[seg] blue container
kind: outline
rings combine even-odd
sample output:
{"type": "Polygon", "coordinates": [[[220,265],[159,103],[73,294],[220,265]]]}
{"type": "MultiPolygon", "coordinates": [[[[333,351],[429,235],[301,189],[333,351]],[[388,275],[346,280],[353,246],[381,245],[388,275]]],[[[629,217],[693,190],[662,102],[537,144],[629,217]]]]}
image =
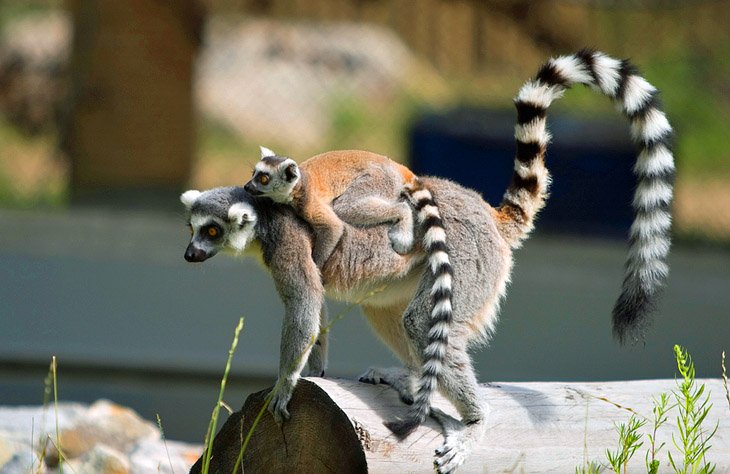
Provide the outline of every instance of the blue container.
{"type": "MultiPolygon", "coordinates": [[[[625,238],[632,221],[631,201],[636,182],[631,170],[636,158],[636,148],[630,140],[628,124],[618,121],[590,119],[548,114],[548,128],[554,138],[547,151],[546,163],[553,179],[547,204],[538,217],[536,228],[541,232],[600,235],[625,238]]],[[[409,145],[410,166],[416,174],[446,177],[481,192],[487,201],[494,206],[499,204],[512,176],[515,149],[514,128],[517,114],[513,112],[461,107],[442,113],[425,115],[417,119],[410,130],[409,145]]]]}

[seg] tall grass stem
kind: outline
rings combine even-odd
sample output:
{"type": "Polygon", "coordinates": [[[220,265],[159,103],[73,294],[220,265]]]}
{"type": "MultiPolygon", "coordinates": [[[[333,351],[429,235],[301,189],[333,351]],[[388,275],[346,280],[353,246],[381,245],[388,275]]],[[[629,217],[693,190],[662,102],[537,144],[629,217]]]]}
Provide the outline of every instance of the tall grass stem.
{"type": "Polygon", "coordinates": [[[203,463],[201,473],[208,474],[210,469],[210,463],[212,455],[212,449],[213,441],[217,427],[218,419],[223,399],[226,384],[229,373],[234,352],[238,344],[239,336],[244,324],[244,318],[241,316],[234,332],[234,337],[229,352],[223,377],[221,381],[219,395],[211,416],[204,444],[206,446],[203,458],[203,463]]]}

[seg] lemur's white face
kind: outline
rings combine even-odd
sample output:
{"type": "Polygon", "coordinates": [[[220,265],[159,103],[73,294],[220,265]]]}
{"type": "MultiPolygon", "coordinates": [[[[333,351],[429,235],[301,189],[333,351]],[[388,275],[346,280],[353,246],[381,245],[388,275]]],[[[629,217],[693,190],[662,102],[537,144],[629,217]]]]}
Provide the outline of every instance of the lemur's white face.
{"type": "Polygon", "coordinates": [[[244,187],[249,194],[256,196],[262,196],[267,197],[278,203],[289,203],[292,199],[292,191],[300,179],[300,172],[297,163],[290,158],[277,156],[269,149],[261,147],[262,155],[261,159],[255,166],[252,178],[244,187]]]}
{"type": "Polygon", "coordinates": [[[254,239],[257,216],[252,206],[246,203],[239,202],[234,204],[227,209],[215,209],[214,200],[211,205],[195,205],[199,199],[205,199],[205,194],[191,189],[181,196],[181,200],[190,212],[188,224],[191,232],[191,239],[185,253],[185,259],[190,262],[202,262],[223,250],[227,250],[237,253],[244,251],[249,243],[254,239]]]}

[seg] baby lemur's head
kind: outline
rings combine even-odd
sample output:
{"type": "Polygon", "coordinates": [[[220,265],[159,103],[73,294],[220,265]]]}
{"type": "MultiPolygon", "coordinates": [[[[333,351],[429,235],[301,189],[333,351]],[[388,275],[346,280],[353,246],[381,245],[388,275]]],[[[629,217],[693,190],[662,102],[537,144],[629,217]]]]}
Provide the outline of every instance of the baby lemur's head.
{"type": "Polygon", "coordinates": [[[246,183],[244,187],[246,191],[255,196],[262,196],[267,197],[278,203],[287,203],[291,201],[292,197],[292,191],[301,178],[301,172],[296,162],[290,158],[276,155],[272,150],[261,146],[261,160],[256,164],[252,178],[246,183]]]}
{"type": "Polygon", "coordinates": [[[224,187],[205,191],[189,190],[182,194],[180,198],[188,212],[188,223],[192,236],[184,256],[188,262],[202,262],[213,256],[221,250],[229,250],[237,253],[243,251],[254,238],[257,215],[254,208],[250,202],[252,198],[240,187],[224,187]]]}

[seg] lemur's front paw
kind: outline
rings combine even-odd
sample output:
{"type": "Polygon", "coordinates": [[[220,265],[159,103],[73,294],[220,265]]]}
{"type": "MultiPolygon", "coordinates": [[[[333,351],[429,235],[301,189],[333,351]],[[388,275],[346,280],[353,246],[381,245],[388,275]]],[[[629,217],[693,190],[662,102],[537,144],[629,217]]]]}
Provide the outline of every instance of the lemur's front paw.
{"type": "Polygon", "coordinates": [[[273,416],[277,424],[280,425],[285,421],[286,421],[290,418],[290,414],[287,408],[293,392],[293,388],[287,384],[280,387],[273,396],[269,404],[268,409],[273,416]]]}

